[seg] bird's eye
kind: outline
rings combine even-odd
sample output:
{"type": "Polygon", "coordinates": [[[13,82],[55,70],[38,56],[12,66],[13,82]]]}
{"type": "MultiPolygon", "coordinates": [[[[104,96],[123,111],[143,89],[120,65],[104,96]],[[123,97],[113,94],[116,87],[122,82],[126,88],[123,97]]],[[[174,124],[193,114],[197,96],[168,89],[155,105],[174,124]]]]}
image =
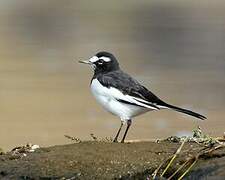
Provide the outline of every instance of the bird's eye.
{"type": "Polygon", "coordinates": [[[98,64],[101,65],[102,65],[104,61],[101,59],[99,59],[98,64]]]}

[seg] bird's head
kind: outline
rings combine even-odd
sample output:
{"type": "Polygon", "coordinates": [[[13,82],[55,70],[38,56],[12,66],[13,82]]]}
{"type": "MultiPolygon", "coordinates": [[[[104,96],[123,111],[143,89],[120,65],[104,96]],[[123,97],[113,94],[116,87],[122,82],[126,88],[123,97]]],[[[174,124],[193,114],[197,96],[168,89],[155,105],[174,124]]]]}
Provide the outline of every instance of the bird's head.
{"type": "Polygon", "coordinates": [[[116,70],[120,69],[119,68],[119,64],[117,60],[114,55],[108,52],[103,52],[105,51],[101,52],[100,52],[95,55],[88,60],[86,61],[79,61],[80,63],[89,64],[93,69],[95,73],[104,73],[116,70]]]}

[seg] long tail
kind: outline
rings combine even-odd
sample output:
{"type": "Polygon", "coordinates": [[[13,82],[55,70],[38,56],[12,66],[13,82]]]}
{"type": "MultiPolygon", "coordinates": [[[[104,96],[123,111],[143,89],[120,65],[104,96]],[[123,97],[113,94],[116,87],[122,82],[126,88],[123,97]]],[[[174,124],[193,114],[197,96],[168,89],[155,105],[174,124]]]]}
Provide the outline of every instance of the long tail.
{"type": "Polygon", "coordinates": [[[208,119],[206,117],[202,115],[192,111],[178,107],[165,103],[165,105],[163,102],[163,106],[167,107],[168,108],[172,109],[176,111],[190,115],[200,119],[203,120],[208,119]]]}

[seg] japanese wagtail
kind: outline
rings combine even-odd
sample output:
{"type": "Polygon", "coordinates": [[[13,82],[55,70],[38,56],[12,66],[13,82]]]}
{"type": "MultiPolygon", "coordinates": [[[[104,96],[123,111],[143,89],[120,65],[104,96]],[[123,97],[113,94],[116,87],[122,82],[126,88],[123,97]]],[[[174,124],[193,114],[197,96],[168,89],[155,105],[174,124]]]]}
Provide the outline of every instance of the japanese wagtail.
{"type": "Polygon", "coordinates": [[[88,60],[86,61],[79,61],[80,63],[89,64],[94,71],[94,75],[91,81],[90,87],[92,93],[96,99],[106,110],[119,117],[121,121],[121,124],[117,133],[114,139],[114,142],[118,142],[118,137],[122,128],[123,124],[127,123],[127,127],[121,142],[123,143],[125,139],[130,126],[134,117],[152,110],[170,109],[193,116],[202,120],[206,119],[206,117],[202,115],[195,112],[172,105],[167,103],[163,101],[142,85],[136,80],[121,70],[118,62],[114,55],[108,52],[99,52],[88,60]]]}

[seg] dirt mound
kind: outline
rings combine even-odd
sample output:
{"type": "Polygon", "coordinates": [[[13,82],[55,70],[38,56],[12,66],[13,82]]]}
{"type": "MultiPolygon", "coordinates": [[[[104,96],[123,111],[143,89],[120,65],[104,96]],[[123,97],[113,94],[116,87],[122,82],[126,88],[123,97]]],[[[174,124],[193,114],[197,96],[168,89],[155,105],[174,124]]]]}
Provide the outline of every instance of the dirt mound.
{"type": "MultiPolygon", "coordinates": [[[[67,145],[57,146],[46,148],[42,148],[38,149],[34,152],[30,152],[23,156],[16,156],[9,154],[0,155],[0,179],[80,179],[142,179],[150,176],[159,165],[175,152],[180,145],[180,143],[162,142],[140,142],[120,144],[122,143],[98,142],[90,141],[67,145]]],[[[224,149],[219,150],[210,157],[201,158],[187,175],[186,178],[188,177],[193,179],[216,178],[225,178],[225,153],[224,149]]],[[[168,172],[169,174],[179,167],[180,164],[184,162],[190,153],[193,154],[199,151],[202,147],[195,143],[186,143],[182,149],[182,153],[177,160],[171,167],[168,172]]]]}

